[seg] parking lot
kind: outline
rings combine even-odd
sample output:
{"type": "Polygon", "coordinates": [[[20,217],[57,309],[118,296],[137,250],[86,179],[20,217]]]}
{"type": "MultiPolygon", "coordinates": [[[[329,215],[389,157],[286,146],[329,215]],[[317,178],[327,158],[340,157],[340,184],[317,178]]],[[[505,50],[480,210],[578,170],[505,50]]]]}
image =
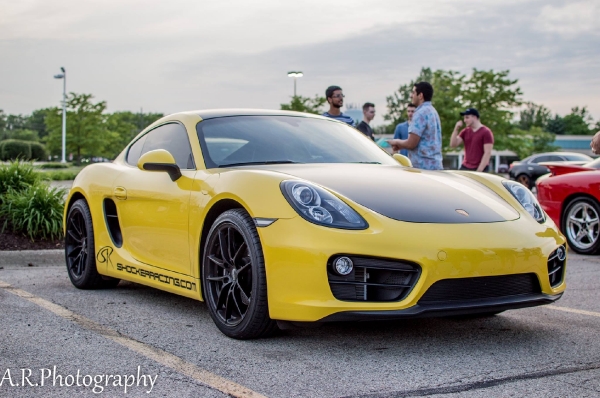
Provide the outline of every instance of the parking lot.
{"type": "Polygon", "coordinates": [[[2,338],[0,345],[1,396],[121,396],[125,396],[204,397],[402,397],[406,396],[471,397],[497,396],[594,397],[600,395],[600,288],[600,257],[569,254],[567,277],[568,288],[563,298],[553,305],[505,312],[489,318],[445,318],[408,320],[400,322],[327,324],[321,327],[286,331],[272,338],[252,341],[236,341],[223,336],[214,325],[203,303],[126,282],[111,290],[83,291],[75,289],[68,279],[61,252],[0,253],[0,331],[2,338]],[[91,381],[97,375],[103,376],[99,383],[91,381]]]}

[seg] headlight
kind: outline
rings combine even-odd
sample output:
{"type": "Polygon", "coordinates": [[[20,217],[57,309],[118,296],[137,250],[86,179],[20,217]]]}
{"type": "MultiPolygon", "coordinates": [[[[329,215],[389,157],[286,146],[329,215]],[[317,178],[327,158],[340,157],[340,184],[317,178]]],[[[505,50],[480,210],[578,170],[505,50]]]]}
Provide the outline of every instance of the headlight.
{"type": "Polygon", "coordinates": [[[513,181],[503,181],[503,184],[508,191],[512,194],[523,207],[534,219],[540,223],[542,223],[546,221],[545,213],[543,211],[537,200],[528,188],[517,182],[513,181]]]}
{"type": "Polygon", "coordinates": [[[284,196],[295,210],[306,220],[316,224],[331,227],[345,229],[364,229],[368,228],[367,222],[355,211],[345,203],[335,196],[323,189],[308,183],[290,180],[281,182],[281,189],[284,196]]]}

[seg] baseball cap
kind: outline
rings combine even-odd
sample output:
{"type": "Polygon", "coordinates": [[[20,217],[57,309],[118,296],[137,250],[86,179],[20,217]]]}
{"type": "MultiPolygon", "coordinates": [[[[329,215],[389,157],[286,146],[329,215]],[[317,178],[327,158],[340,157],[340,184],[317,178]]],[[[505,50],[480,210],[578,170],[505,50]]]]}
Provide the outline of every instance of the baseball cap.
{"type": "Polygon", "coordinates": [[[460,113],[461,116],[470,115],[476,116],[477,118],[481,118],[480,117],[478,110],[474,108],[467,108],[465,111],[460,113]]]}

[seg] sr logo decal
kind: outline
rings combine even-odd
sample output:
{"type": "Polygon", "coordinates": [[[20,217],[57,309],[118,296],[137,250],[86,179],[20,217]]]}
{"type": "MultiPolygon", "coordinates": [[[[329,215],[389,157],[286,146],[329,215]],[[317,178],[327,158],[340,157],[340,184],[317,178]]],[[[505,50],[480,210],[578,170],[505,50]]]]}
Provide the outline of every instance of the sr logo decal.
{"type": "MultiPolygon", "coordinates": [[[[162,274],[157,273],[150,271],[119,263],[117,263],[116,270],[119,271],[123,271],[131,274],[150,279],[157,280],[162,283],[167,284],[171,284],[174,286],[189,290],[196,291],[196,283],[162,274]]],[[[104,246],[98,252],[96,258],[99,264],[108,262],[112,268],[115,268],[111,258],[110,258],[114,250],[111,246],[104,246]]]]}
{"type": "Polygon", "coordinates": [[[108,262],[113,269],[114,269],[114,265],[111,260],[110,257],[114,250],[113,248],[109,246],[105,246],[100,249],[97,254],[96,258],[98,263],[104,263],[108,262]]]}

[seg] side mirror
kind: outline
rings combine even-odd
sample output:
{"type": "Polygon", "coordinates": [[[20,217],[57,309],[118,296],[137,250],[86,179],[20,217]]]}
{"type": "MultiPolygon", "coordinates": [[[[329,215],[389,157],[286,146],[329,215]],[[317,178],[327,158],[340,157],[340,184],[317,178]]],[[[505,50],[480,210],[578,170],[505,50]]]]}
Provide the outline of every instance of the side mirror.
{"type": "Polygon", "coordinates": [[[139,169],[149,171],[163,171],[168,173],[173,182],[177,180],[182,176],[180,169],[176,163],[171,153],[163,149],[159,149],[150,151],[142,155],[139,159],[137,165],[139,169]]]}
{"type": "Polygon", "coordinates": [[[398,153],[394,153],[396,154],[393,154],[393,158],[404,167],[412,167],[412,163],[409,158],[405,156],[398,153]]]}

